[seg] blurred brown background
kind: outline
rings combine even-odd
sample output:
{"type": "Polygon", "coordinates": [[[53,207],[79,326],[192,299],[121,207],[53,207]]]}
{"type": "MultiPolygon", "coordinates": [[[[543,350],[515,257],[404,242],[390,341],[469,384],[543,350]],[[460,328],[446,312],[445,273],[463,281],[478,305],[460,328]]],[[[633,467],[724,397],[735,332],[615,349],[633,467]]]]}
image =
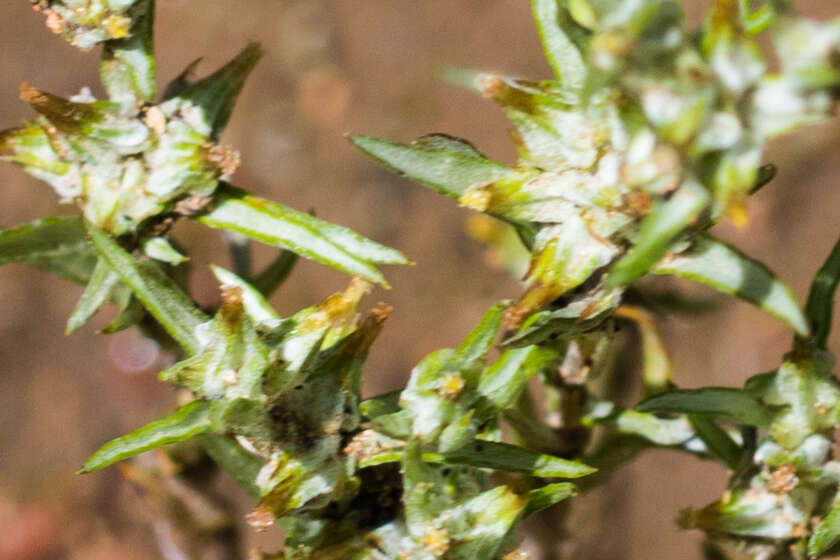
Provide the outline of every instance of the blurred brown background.
{"type": "MultiPolygon", "coordinates": [[[[435,131],[470,138],[483,152],[510,162],[513,154],[502,113],[490,103],[439,82],[435,73],[445,64],[505,71],[528,77],[548,76],[525,0],[159,0],[157,32],[158,72],[161,86],[197,56],[206,57],[198,70],[204,74],[234,55],[249,39],[260,39],[268,53],[248,83],[223,141],[242,151],[243,163],[233,182],[302,210],[315,209],[321,218],[340,223],[407,253],[417,266],[386,270],[393,290],[376,292],[367,303],[385,300],[397,308],[368,363],[366,389],[369,394],[401,386],[415,363],[431,350],[456,344],[494,301],[517,293],[517,282],[485,265],[481,247],[464,233],[465,212],[450,201],[376,168],[349,147],[342,134],[353,131],[404,140],[435,131]]],[[[172,391],[154,378],[164,359],[130,335],[102,338],[90,326],[67,338],[63,326],[81,290],[44,273],[14,265],[0,270],[0,559],[159,559],[141,500],[123,484],[115,469],[82,477],[72,474],[102,442],[162,415],[172,406],[172,391]]],[[[698,558],[698,534],[679,532],[673,520],[681,507],[706,504],[720,494],[726,476],[718,467],[666,451],[648,454],[613,477],[608,486],[579,499],[567,526],[578,545],[572,556],[589,559],[698,558]]],[[[780,165],[779,177],[751,201],[749,228],[718,227],[719,232],[774,269],[804,298],[810,278],[838,235],[840,138],[834,121],[773,145],[766,159],[780,165]]],[[[778,322],[741,303],[726,299],[717,311],[693,319],[677,317],[663,324],[680,385],[740,384],[748,375],[776,367],[791,334],[778,322]]],[[[0,23],[0,128],[16,125],[32,114],[17,98],[21,81],[65,96],[98,83],[96,54],[79,53],[49,33],[25,0],[5,0],[0,23]]],[[[7,227],[50,214],[73,212],[57,204],[50,189],[6,164],[0,168],[0,226],[7,227]]],[[[312,303],[345,285],[346,277],[311,263],[302,263],[272,302],[285,314],[312,303]]],[[[204,303],[219,297],[207,263],[229,264],[217,237],[196,227],[178,230],[193,252],[195,294],[204,303]]],[[[799,1],[803,11],[822,18],[839,12],[836,2],[799,1]]],[[[276,540],[276,535],[249,537],[247,547],[276,540]]],[[[260,250],[256,259],[263,264],[272,253],[260,250]]]]}

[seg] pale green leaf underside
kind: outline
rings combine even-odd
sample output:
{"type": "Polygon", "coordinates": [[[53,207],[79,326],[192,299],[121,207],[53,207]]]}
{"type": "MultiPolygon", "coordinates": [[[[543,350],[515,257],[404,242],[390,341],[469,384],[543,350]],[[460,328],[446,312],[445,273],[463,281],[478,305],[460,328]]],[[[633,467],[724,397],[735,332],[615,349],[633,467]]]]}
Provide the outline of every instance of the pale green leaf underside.
{"type": "Polygon", "coordinates": [[[698,184],[691,182],[685,182],[668,201],[656,207],[645,219],[641,225],[638,237],[635,241],[633,248],[612,267],[607,281],[615,286],[628,284],[645,273],[664,255],[673,239],[698,217],[709,201],[708,192],[698,184]]]}
{"type": "Polygon", "coordinates": [[[405,264],[409,262],[400,252],[364,238],[346,228],[325,222],[310,215],[249,194],[232,186],[221,183],[217,192],[218,198],[212,210],[196,218],[201,223],[219,229],[237,232],[272,246],[288,249],[303,256],[354,275],[359,275],[372,282],[386,284],[383,275],[372,265],[377,264],[405,264]]]}
{"type": "Polygon", "coordinates": [[[235,274],[225,269],[211,264],[211,269],[214,275],[223,287],[236,287],[241,290],[243,305],[249,316],[256,322],[271,325],[280,321],[280,317],[267,301],[263,295],[254,287],[235,274]]]}
{"type": "Polygon", "coordinates": [[[800,309],[799,305],[790,289],[762,264],[753,260],[721,241],[705,235],[698,237],[690,249],[682,253],[666,256],[651,269],[652,274],[677,276],[706,284],[724,293],[737,296],[756,305],[769,314],[781,319],[789,325],[800,335],[805,336],[809,333],[808,324],[800,309]]]}
{"type": "Polygon", "coordinates": [[[69,334],[84,325],[90,318],[94,316],[109,298],[112,290],[119,280],[119,276],[113,272],[105,260],[100,258],[97,262],[89,282],[67,322],[66,333],[69,334]]]}
{"type": "Polygon", "coordinates": [[[542,510],[552,506],[564,500],[577,494],[577,488],[573,483],[561,482],[546,485],[542,487],[532,490],[528,494],[528,504],[522,516],[527,517],[542,510]]]}
{"type": "Polygon", "coordinates": [[[556,0],[531,0],[532,10],[540,37],[547,59],[557,78],[565,88],[572,92],[579,92],[582,88],[586,78],[586,67],[580,52],[561,27],[559,19],[561,9],[556,0]]]}
{"type": "Polygon", "coordinates": [[[137,298],[168,332],[184,349],[189,354],[195,354],[200,348],[195,336],[196,327],[209,319],[196,307],[186,294],[153,262],[138,262],[109,236],[104,232],[92,225],[88,225],[88,230],[94,245],[99,253],[108,264],[132,290],[137,298]]]}
{"type": "Polygon", "coordinates": [[[131,433],[108,442],[88,459],[80,472],[87,473],[101,469],[119,461],[126,459],[160,446],[185,440],[212,429],[209,414],[209,401],[196,400],[180,408],[170,417],[155,421],[131,433]]]}
{"type": "Polygon", "coordinates": [[[504,315],[504,311],[508,304],[507,302],[501,302],[492,307],[482,318],[478,326],[470,333],[457,350],[454,359],[454,365],[457,369],[462,370],[480,365],[489,351],[501,325],[504,315]]]}
{"type": "Polygon", "coordinates": [[[840,540],[840,503],[835,502],[834,507],[826,517],[822,519],[811,536],[808,543],[808,552],[811,557],[818,557],[824,553],[840,540]]]}
{"type": "Polygon", "coordinates": [[[189,259],[172,246],[168,240],[162,237],[153,237],[144,240],[142,244],[143,252],[149,257],[156,260],[176,266],[189,259]]]}
{"type": "Polygon", "coordinates": [[[729,388],[710,387],[701,389],[677,390],[658,394],[644,400],[636,406],[636,411],[651,413],[679,413],[705,415],[722,417],[740,424],[767,427],[772,419],[771,415],[763,405],[748,392],[739,389],[729,388]]]}

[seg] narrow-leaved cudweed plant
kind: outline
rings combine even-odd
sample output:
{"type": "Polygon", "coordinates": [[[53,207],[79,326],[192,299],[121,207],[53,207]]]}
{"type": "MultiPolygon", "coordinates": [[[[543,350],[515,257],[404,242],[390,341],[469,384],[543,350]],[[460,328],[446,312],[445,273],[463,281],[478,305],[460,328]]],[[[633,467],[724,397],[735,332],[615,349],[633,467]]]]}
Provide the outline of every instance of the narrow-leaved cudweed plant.
{"type": "Polygon", "coordinates": [[[255,557],[285,559],[524,559],[517,528],[524,519],[597,484],[613,469],[646,448],[667,447],[719,462],[732,472],[728,488],[707,506],[680,513],[679,524],[708,533],[707,557],[726,558],[725,544],[758,559],[818,558],[840,548],[840,462],[834,460],[835,430],[840,422],[840,391],[827,345],[840,266],[839,244],[816,276],[804,310],[774,272],[707,232],[722,219],[744,225],[749,197],[773,178],[776,168],[761,161],[768,140],[830,117],[840,94],[840,19],[822,22],[798,16],[789,1],[713,0],[699,29],[689,29],[678,0],[531,0],[531,9],[554,78],[535,82],[492,73],[450,70],[447,78],[499,103],[511,121],[518,160],[513,166],[489,160],[465,140],[434,133],[405,144],[361,135],[350,142],[377,162],[486,216],[470,223],[513,269],[526,269],[523,292],[492,307],[459,346],[432,352],[415,367],[405,389],[362,400],[361,382],[366,355],[391,311],[384,304],[359,315],[359,302],[374,284],[388,285],[377,266],[409,263],[400,252],[299,211],[248,193],[229,182],[240,160],[235,148],[218,143],[239,92],[263,52],[253,43],[209,77],[192,80],[193,64],[157,93],[153,49],[154,0],[31,0],[51,30],[82,50],[102,45],[101,77],[108,99],[95,99],[87,89],[67,100],[24,83],[20,95],[38,115],[22,126],[0,133],[0,157],[50,185],[62,200],[77,206],[80,216],[47,218],[0,232],[0,263],[23,262],[85,286],[66,329],[79,329],[109,301],[120,311],[102,332],[135,328],[180,352],[182,359],[159,374],[161,379],[187,390],[188,398],[173,414],[105,444],[80,469],[87,474],[163,445],[175,463],[196,443],[257,501],[246,520],[257,529],[280,523],[287,533],[284,551],[255,557]],[[745,300],[782,321],[795,333],[793,347],[777,370],[751,377],[743,388],[678,389],[638,279],[648,275],[684,277],[745,300]],[[249,269],[246,243],[233,243],[235,272],[214,267],[223,303],[209,315],[186,294],[185,251],[169,233],[177,220],[191,220],[281,249],[274,262],[258,273],[249,269]],[[266,300],[287,276],[298,254],[353,275],[346,289],[289,317],[281,317],[266,300]],[[612,376],[617,354],[628,350],[615,341],[617,324],[637,328],[646,399],[627,409],[597,391],[592,379],[612,376]]]}

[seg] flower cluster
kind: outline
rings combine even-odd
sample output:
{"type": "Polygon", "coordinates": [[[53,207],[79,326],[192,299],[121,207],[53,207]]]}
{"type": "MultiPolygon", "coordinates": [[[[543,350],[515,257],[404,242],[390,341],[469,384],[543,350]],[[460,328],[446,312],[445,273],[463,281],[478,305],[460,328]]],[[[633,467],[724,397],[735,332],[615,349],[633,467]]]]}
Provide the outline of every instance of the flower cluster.
{"type": "MultiPolygon", "coordinates": [[[[524,293],[508,313],[511,328],[544,309],[565,310],[564,317],[584,320],[611,315],[628,283],[646,273],[673,274],[668,255],[706,253],[710,242],[700,233],[727,214],[738,224],[745,222],[745,199],[772,177],[772,166],[761,167],[763,147],[769,138],[830,116],[840,79],[840,21],[822,23],[767,9],[751,14],[743,3],[717,1],[699,31],[687,29],[679,2],[574,2],[567,5],[549,0],[532,2],[548,59],[557,74],[554,80],[528,81],[485,73],[457,77],[502,106],[515,127],[513,137],[520,158],[514,167],[488,160],[467,142],[439,134],[422,137],[408,146],[366,137],[353,137],[354,144],[379,162],[457,200],[463,205],[514,225],[531,254],[524,293]],[[758,44],[758,34],[766,29],[772,34],[781,63],[779,72],[772,72],[758,44]]],[[[788,313],[787,320],[801,332],[806,326],[788,313]]]]}
{"type": "Polygon", "coordinates": [[[105,41],[126,38],[131,34],[133,19],[151,9],[152,4],[144,0],[31,0],[33,9],[44,14],[47,27],[54,33],[61,35],[71,44],[82,49],[89,49],[105,41]]]}

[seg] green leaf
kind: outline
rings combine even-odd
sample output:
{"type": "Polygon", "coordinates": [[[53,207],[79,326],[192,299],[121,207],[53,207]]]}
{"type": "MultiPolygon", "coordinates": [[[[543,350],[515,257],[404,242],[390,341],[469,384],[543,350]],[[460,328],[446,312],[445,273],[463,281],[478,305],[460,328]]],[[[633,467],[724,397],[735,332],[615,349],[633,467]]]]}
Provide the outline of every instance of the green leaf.
{"type": "Polygon", "coordinates": [[[162,237],[152,237],[143,240],[142,245],[143,252],[150,258],[176,266],[189,259],[172,246],[168,240],[162,237]]]}
{"type": "Polygon", "coordinates": [[[282,250],[274,260],[261,272],[253,278],[252,285],[261,293],[267,298],[284,282],[291,272],[298,259],[298,255],[292,251],[286,250],[282,250]]]}
{"type": "Polygon", "coordinates": [[[371,427],[375,430],[393,438],[402,439],[408,439],[412,434],[413,422],[414,418],[410,410],[399,410],[393,413],[381,414],[371,419],[371,427]]]}
{"type": "Polygon", "coordinates": [[[549,478],[579,478],[593,473],[597,470],[583,463],[536,452],[520,447],[504,443],[477,440],[457,450],[445,454],[423,453],[423,461],[439,463],[467,465],[478,468],[484,468],[496,470],[527,473],[533,476],[549,478]]]}
{"type": "Polygon", "coordinates": [[[364,238],[346,228],[322,221],[310,215],[252,195],[224,183],[220,183],[217,200],[212,210],[195,218],[201,223],[219,229],[238,232],[272,246],[288,249],[303,256],[351,274],[359,275],[373,282],[388,286],[382,275],[371,263],[392,264],[407,264],[407,259],[399,252],[364,238]]]}
{"type": "Polygon", "coordinates": [[[203,434],[198,436],[197,440],[214,461],[238,483],[253,499],[261,498],[261,492],[256,483],[257,478],[262,467],[262,462],[255,456],[246,451],[231,437],[214,434],[203,434]]]}
{"type": "Polygon", "coordinates": [[[681,253],[667,256],[655,265],[651,270],[652,274],[677,276],[706,284],[724,293],[737,296],[756,305],[769,314],[784,321],[803,337],[809,333],[808,325],[791,290],[763,265],[751,259],[732,247],[710,236],[700,235],[689,249],[681,253]]]}
{"type": "Polygon", "coordinates": [[[502,556],[501,550],[514,525],[521,517],[523,511],[528,504],[508,486],[501,485],[481,493],[467,500],[454,509],[455,518],[470,519],[470,525],[453,523],[453,545],[451,553],[446,556],[455,559],[483,559],[498,558],[502,556]]]}
{"type": "Polygon", "coordinates": [[[655,207],[642,223],[639,234],[632,249],[613,266],[607,279],[608,283],[614,286],[626,285],[646,273],[657,260],[664,254],[675,237],[697,218],[709,201],[709,194],[702,186],[691,181],[682,184],[668,201],[655,207]]]}
{"type": "Polygon", "coordinates": [[[729,419],[739,424],[766,427],[770,424],[772,417],[770,413],[754,396],[743,390],[731,388],[708,387],[699,389],[670,391],[649,397],[637,405],[636,410],[641,412],[656,413],[679,413],[718,416],[729,419]]]}
{"type": "Polygon", "coordinates": [[[532,490],[528,494],[528,504],[523,515],[525,517],[546,509],[564,500],[577,494],[577,488],[573,483],[564,482],[551,484],[532,490]]]}
{"type": "Polygon", "coordinates": [[[253,42],[247,45],[238,55],[224,66],[209,76],[187,86],[180,91],[177,98],[184,101],[188,101],[202,111],[204,120],[208,128],[204,133],[216,140],[229,121],[236,100],[248,76],[264,53],[259,43],[253,42]]]}
{"type": "Polygon", "coordinates": [[[772,5],[764,5],[752,13],[749,13],[749,5],[743,11],[744,15],[742,24],[746,33],[750,35],[757,35],[770,27],[776,18],[776,14],[772,5]]]}
{"type": "MultiPolygon", "coordinates": [[[[598,470],[583,463],[540,453],[505,443],[476,440],[458,449],[445,453],[436,453],[428,452],[422,453],[422,460],[427,463],[462,465],[499,471],[518,472],[546,478],[579,478],[593,473],[598,470]]],[[[400,461],[404,455],[403,449],[387,449],[381,454],[367,458],[360,462],[360,467],[365,467],[400,461]]]]}
{"type": "Polygon", "coordinates": [[[11,229],[0,230],[0,265],[11,263],[24,263],[81,284],[87,283],[94,269],[96,262],[96,253],[86,238],[84,229],[80,220],[74,217],[53,217],[39,220],[11,229]]]}
{"type": "Polygon", "coordinates": [[[808,552],[809,556],[814,558],[818,557],[826,552],[840,540],[840,501],[835,499],[832,509],[820,522],[811,536],[808,542],[808,552]]]}
{"type": "Polygon", "coordinates": [[[580,52],[564,31],[561,25],[561,17],[566,18],[557,0],[531,0],[531,6],[545,54],[557,78],[568,91],[576,93],[580,92],[586,79],[587,70],[580,52]]]}
{"type": "Polygon", "coordinates": [[[246,236],[236,232],[223,232],[222,234],[228,245],[228,252],[230,256],[232,268],[236,275],[244,279],[250,279],[252,275],[252,256],[251,243],[250,239],[246,236]]]}
{"type": "Polygon", "coordinates": [[[757,176],[755,182],[749,192],[750,195],[754,194],[760,190],[774,179],[777,173],[777,169],[775,165],[771,164],[767,164],[758,168],[757,176]]]}
{"type": "Polygon", "coordinates": [[[131,13],[133,21],[130,37],[124,39],[105,41],[103,48],[100,72],[102,82],[111,100],[120,102],[131,108],[136,108],[138,102],[151,102],[156,96],[153,26],[155,11],[155,0],[142,0],[133,5],[131,13]]]}
{"type": "Polygon", "coordinates": [[[113,334],[135,326],[142,320],[146,312],[141,302],[129,290],[128,295],[124,300],[120,302],[120,312],[111,322],[102,329],[102,334],[113,334]]]}
{"type": "Polygon", "coordinates": [[[89,319],[95,315],[102,306],[111,296],[112,289],[116,286],[119,280],[119,276],[113,272],[104,259],[100,258],[97,262],[88,284],[85,289],[67,323],[66,334],[71,333],[86,323],[89,319]]]}
{"type": "Polygon", "coordinates": [[[482,318],[478,326],[470,333],[457,350],[453,360],[454,367],[459,370],[469,369],[480,365],[484,360],[492,345],[504,317],[504,311],[509,304],[508,302],[502,302],[493,306],[482,318]]]}
{"type": "Polygon", "coordinates": [[[196,68],[203,59],[200,57],[190,62],[183,71],[167,84],[162,95],[162,100],[168,100],[176,97],[190,85],[190,80],[196,68]]]}
{"type": "Polygon", "coordinates": [[[652,414],[640,412],[633,410],[626,410],[621,412],[615,420],[617,430],[623,434],[638,436],[660,446],[675,446],[684,444],[695,435],[688,422],[684,417],[674,418],[659,418],[652,414]]]}
{"type": "Polygon", "coordinates": [[[276,312],[257,289],[233,273],[215,265],[211,265],[210,267],[217,280],[225,287],[237,287],[241,290],[242,296],[242,302],[245,310],[249,317],[257,323],[265,324],[273,327],[278,325],[281,319],[276,312]]]}
{"type": "Polygon", "coordinates": [[[483,373],[479,381],[477,390],[486,400],[492,412],[500,410],[512,403],[520,394],[528,380],[552,363],[557,357],[556,351],[552,349],[538,346],[528,346],[504,351],[497,361],[488,367],[483,373]]]}
{"type": "Polygon", "coordinates": [[[391,142],[367,136],[351,136],[350,141],[363,152],[384,166],[447,196],[459,199],[468,189],[484,186],[513,175],[514,171],[508,167],[487,159],[466,141],[443,135],[430,135],[416,140],[409,145],[391,142]]]}
{"type": "Polygon", "coordinates": [[[396,390],[367,399],[360,403],[360,411],[362,415],[371,420],[384,415],[400,412],[399,399],[402,390],[396,390]]]}
{"type": "Polygon", "coordinates": [[[201,396],[210,399],[243,397],[250,399],[259,399],[263,388],[263,377],[270,360],[266,344],[260,339],[253,323],[244,311],[244,298],[240,298],[238,292],[225,290],[222,295],[222,305],[212,321],[201,326],[202,349],[158,374],[161,380],[185,386],[201,396]]]}
{"type": "Polygon", "coordinates": [[[585,297],[572,299],[572,302],[561,308],[542,311],[532,314],[525,320],[517,331],[507,336],[502,342],[502,348],[509,348],[542,343],[546,340],[555,337],[571,338],[593,330],[613,316],[613,312],[620,302],[622,293],[621,289],[608,288],[603,290],[597,290],[585,297]]]}
{"type": "Polygon", "coordinates": [[[209,407],[209,402],[204,400],[196,400],[180,408],[170,417],[155,421],[131,433],[113,440],[103,446],[86,461],[79,473],[89,473],[157,447],[171,443],[183,441],[210,430],[209,407]]]}
{"type": "Polygon", "coordinates": [[[733,471],[737,470],[741,464],[743,459],[744,453],[740,446],[722,429],[709,417],[697,415],[690,415],[688,418],[691,425],[697,435],[704,443],[711,454],[721,460],[727,468],[733,471]]]}
{"type": "Polygon", "coordinates": [[[838,240],[827,259],[816,275],[811,286],[806,306],[806,314],[813,330],[813,339],[819,348],[825,349],[832,324],[834,302],[834,298],[840,276],[840,240],[838,240]]]}
{"type": "Polygon", "coordinates": [[[123,249],[106,233],[89,223],[88,231],[96,249],[108,264],[132,290],[137,298],[189,355],[200,351],[200,345],[195,336],[195,328],[209,320],[162,270],[152,262],[139,262],[123,249]]]}

